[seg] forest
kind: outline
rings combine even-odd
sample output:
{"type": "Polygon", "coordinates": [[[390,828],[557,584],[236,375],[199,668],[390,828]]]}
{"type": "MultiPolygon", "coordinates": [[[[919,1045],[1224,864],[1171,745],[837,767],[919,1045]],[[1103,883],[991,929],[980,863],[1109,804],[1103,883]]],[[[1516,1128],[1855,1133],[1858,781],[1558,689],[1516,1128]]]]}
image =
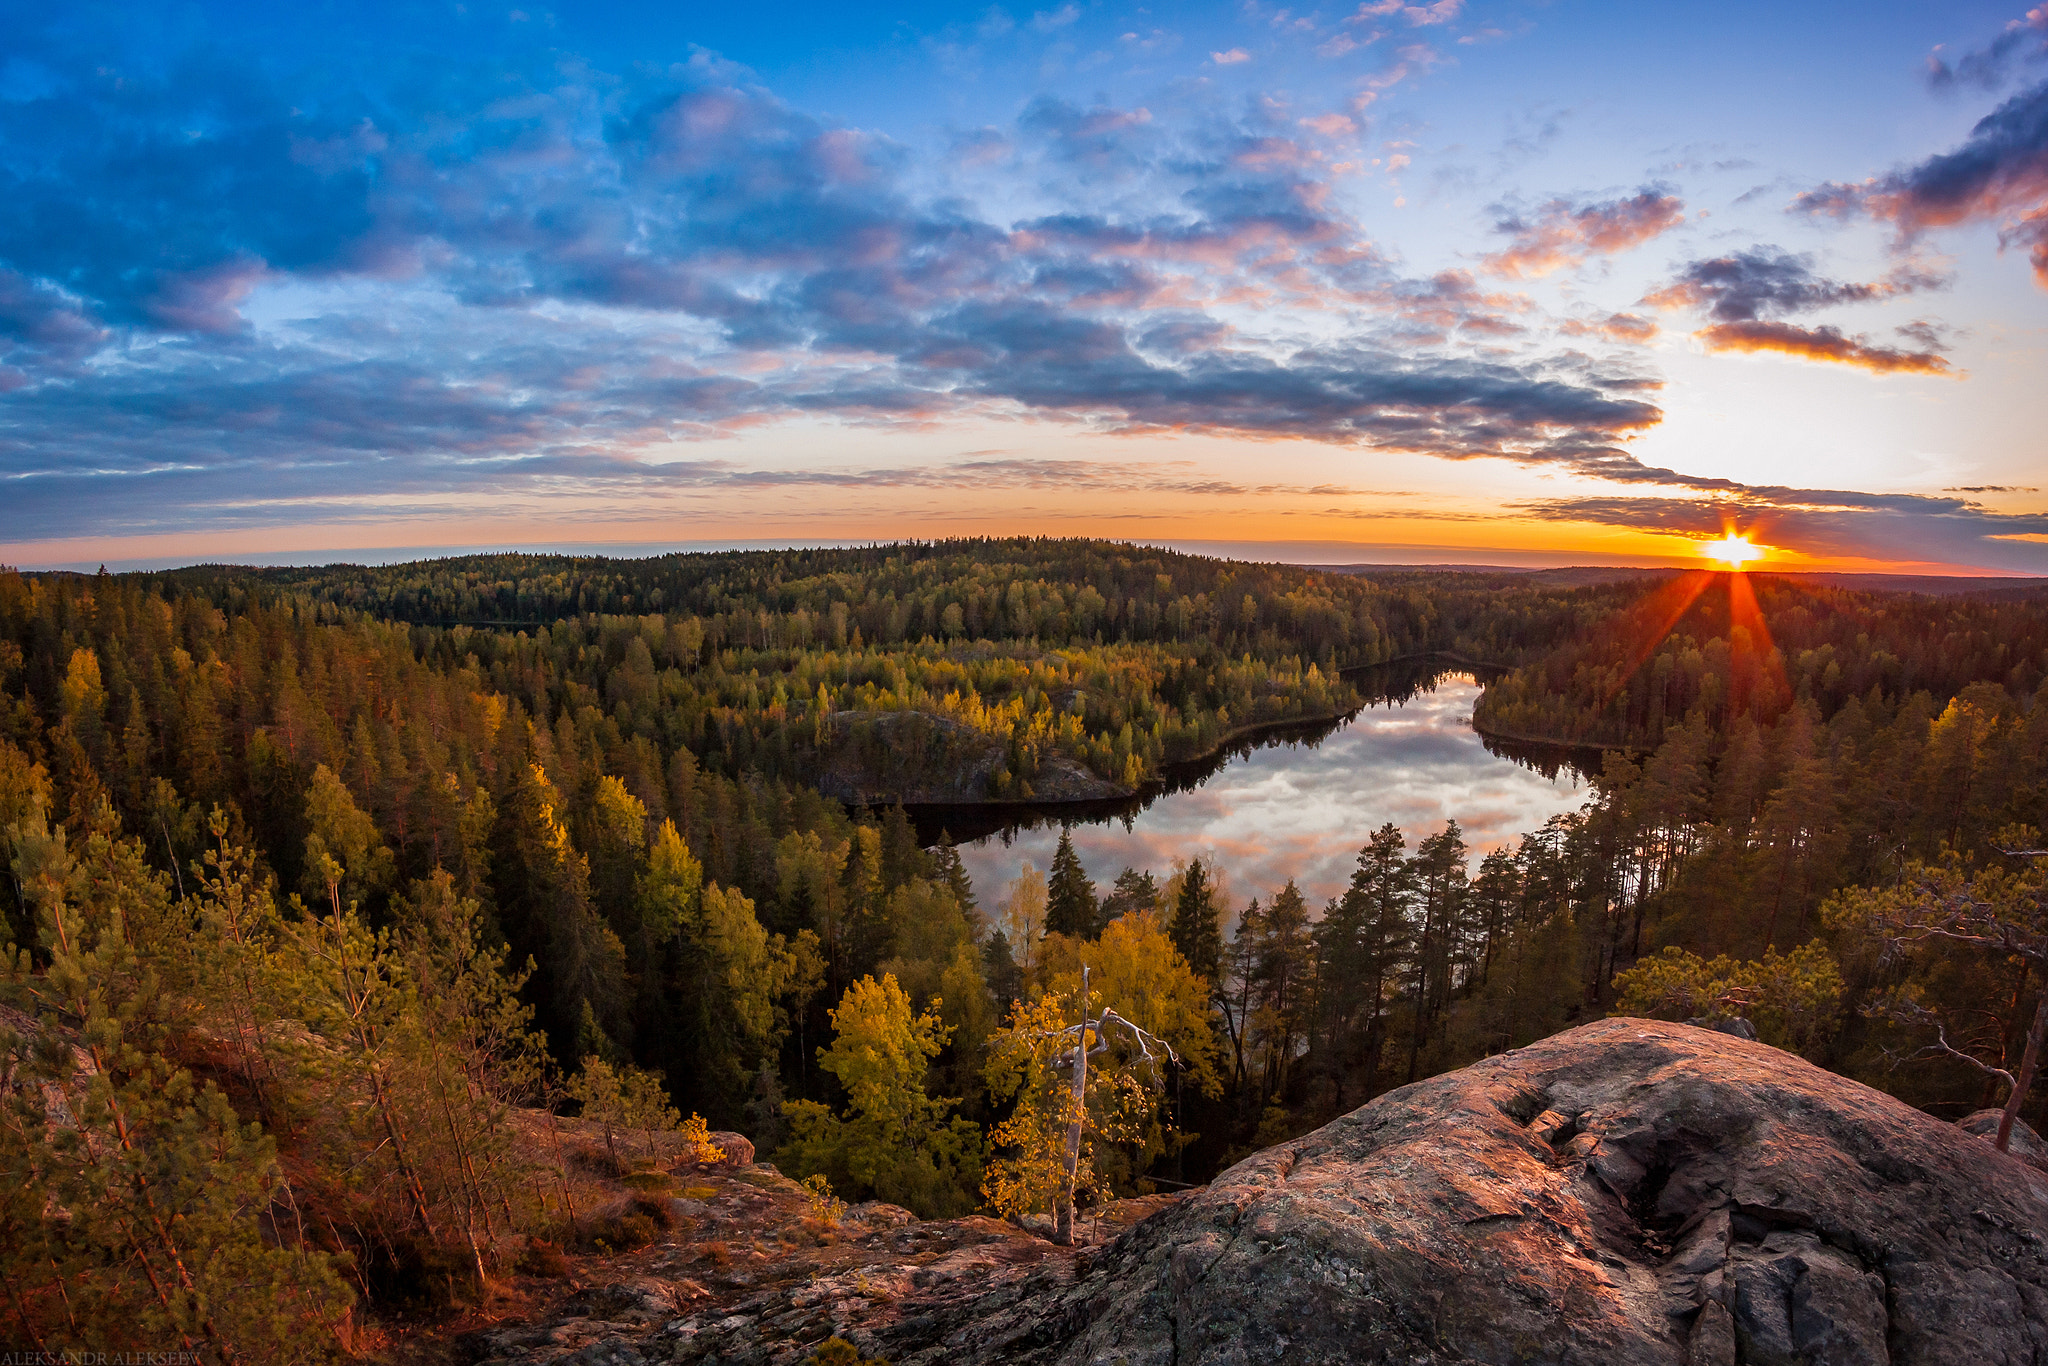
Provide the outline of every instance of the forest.
{"type": "Polygon", "coordinates": [[[532,1137],[547,1115],[591,1117],[690,1143],[736,1129],[787,1174],[932,1216],[1050,1209],[1065,1088],[1042,1041],[1106,1006],[1171,1050],[1171,1066],[1123,1042],[1090,1074],[1081,1199],[1187,1184],[1403,1084],[1610,1013],[1750,1021],[1765,1040],[1951,1118],[2021,1095],[2023,1119],[2048,1119],[2022,1063],[2048,1016],[2041,828],[2048,825],[2048,597],[1919,598],[1757,574],[1696,573],[1560,588],[1510,574],[1332,573],[1080,540],[1008,540],[611,559],[497,555],[381,567],[0,575],[0,807],[9,962],[0,982],[1,1313],[35,1343],[79,1342],[92,1324],[248,1361],[329,1360],[367,1320],[474,1293],[533,1240],[630,1236],[583,1226],[532,1137]],[[1501,738],[1591,746],[1603,756],[1585,807],[1477,857],[1459,831],[1362,830],[1349,889],[1318,907],[1290,881],[1225,904],[1230,871],[1189,861],[1092,884],[1065,840],[1044,877],[976,888],[949,843],[921,844],[905,801],[1050,801],[1133,792],[1257,729],[1340,716],[1359,704],[1358,669],[1431,655],[1491,667],[1474,724],[1501,738]]]}

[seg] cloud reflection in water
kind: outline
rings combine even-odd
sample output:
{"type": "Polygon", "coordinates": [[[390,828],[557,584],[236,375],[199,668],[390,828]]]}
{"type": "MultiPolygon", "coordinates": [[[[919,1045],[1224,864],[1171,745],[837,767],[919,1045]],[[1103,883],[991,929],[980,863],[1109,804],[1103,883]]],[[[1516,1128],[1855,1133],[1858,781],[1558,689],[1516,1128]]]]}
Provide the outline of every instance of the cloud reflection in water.
{"type": "MultiPolygon", "coordinates": [[[[1101,891],[1126,866],[1152,870],[1163,881],[1178,860],[1198,856],[1222,867],[1234,911],[1252,894],[1265,898],[1292,876],[1315,906],[1340,893],[1370,832],[1389,820],[1402,829],[1412,846],[1456,819],[1476,859],[1582,803],[1587,791],[1568,767],[1553,780],[1487,750],[1469,720],[1481,689],[1469,675],[1458,674],[1402,702],[1375,704],[1320,741],[1274,743],[1230,762],[1192,791],[1164,794],[1130,820],[1106,819],[1073,827],[1074,847],[1101,891]]],[[[960,848],[983,907],[993,908],[1026,860],[1047,869],[1059,838],[1057,824],[989,836],[960,848]]]]}

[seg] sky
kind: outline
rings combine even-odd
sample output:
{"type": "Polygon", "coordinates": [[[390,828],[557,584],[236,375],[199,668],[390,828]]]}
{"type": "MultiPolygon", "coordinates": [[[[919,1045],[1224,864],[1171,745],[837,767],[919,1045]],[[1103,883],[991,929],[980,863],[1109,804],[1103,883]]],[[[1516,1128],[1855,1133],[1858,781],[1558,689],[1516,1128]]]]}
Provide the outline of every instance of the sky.
{"type": "Polygon", "coordinates": [[[1280,8],[1269,4],[523,5],[464,3],[29,5],[0,0],[0,561],[22,566],[385,558],[469,548],[653,549],[1008,534],[1096,535],[1300,562],[1689,563],[1731,531],[1766,547],[1762,567],[2048,574],[2048,8],[1965,0],[1696,6],[1473,0],[1280,8]]]}

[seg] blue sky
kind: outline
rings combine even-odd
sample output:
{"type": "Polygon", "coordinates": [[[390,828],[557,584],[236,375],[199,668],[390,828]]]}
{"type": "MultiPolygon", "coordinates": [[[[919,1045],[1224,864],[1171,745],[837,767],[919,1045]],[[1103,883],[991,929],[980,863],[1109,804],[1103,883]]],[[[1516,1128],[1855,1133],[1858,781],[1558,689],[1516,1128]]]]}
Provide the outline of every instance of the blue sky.
{"type": "Polygon", "coordinates": [[[2042,376],[2048,303],[2048,9],[1982,4],[1647,6],[1379,0],[1324,8],[1075,4],[1048,6],[785,6],[221,5],[0,7],[0,557],[21,565],[392,553],[394,547],[820,541],[1014,531],[1244,545],[1283,558],[1555,562],[1684,560],[1732,527],[1794,565],[2048,572],[2042,376]]]}

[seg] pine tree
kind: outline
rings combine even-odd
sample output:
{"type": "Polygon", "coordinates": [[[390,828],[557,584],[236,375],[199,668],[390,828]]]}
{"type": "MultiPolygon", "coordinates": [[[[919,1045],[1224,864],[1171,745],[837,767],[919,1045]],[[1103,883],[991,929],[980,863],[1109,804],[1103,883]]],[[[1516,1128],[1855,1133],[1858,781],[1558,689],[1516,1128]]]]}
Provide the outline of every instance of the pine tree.
{"type": "Polygon", "coordinates": [[[1307,1025],[1314,980],[1314,947],[1310,938],[1307,903],[1291,878],[1273,900],[1262,918],[1253,972],[1255,1005],[1251,1027],[1264,1053],[1263,1086],[1267,1096],[1279,1096],[1285,1091],[1298,1045],[1307,1025]]]}
{"type": "Polygon", "coordinates": [[[1156,880],[1149,871],[1141,873],[1129,866],[1119,873],[1110,891],[1103,899],[1100,910],[1100,928],[1105,928],[1113,920],[1134,912],[1159,909],[1161,890],[1156,880]]]}
{"type": "Polygon", "coordinates": [[[120,839],[109,808],[74,859],[63,829],[50,830],[39,801],[6,832],[14,870],[38,917],[42,971],[29,950],[10,945],[1,985],[32,1023],[28,1034],[0,1027],[0,1190],[0,1278],[21,1337],[43,1348],[148,1349],[174,1343],[223,1361],[303,1362],[330,1358],[351,1302],[330,1258],[303,1248],[266,1245],[258,1222],[281,1190],[274,1146],[258,1125],[243,1125],[217,1087],[199,1084],[166,1053],[175,1009],[148,954],[163,943],[130,922],[129,909],[153,900],[138,842],[120,839]]]}
{"type": "Polygon", "coordinates": [[[1465,865],[1466,849],[1455,819],[1442,832],[1423,841],[1410,865],[1415,879],[1416,952],[1413,962],[1412,1004],[1414,1017],[1408,1072],[1411,1082],[1418,1074],[1420,1056],[1431,1031],[1439,1027],[1449,1006],[1454,985],[1454,948],[1460,937],[1460,926],[1465,907],[1466,876],[1465,865]]]}
{"type": "Polygon", "coordinates": [[[1414,890],[1413,873],[1405,858],[1405,839],[1390,822],[1376,831],[1360,852],[1351,882],[1314,932],[1318,956],[1319,1004],[1325,1036],[1336,1063],[1336,1105],[1341,1111],[1354,1059],[1362,1068],[1364,1094],[1372,1094],[1386,1034],[1386,1010],[1390,996],[1405,971],[1412,939],[1408,913],[1414,890]]]}
{"type": "Polygon", "coordinates": [[[1063,827],[1047,880],[1044,934],[1061,934],[1080,939],[1092,938],[1097,931],[1098,909],[1095,888],[1083,869],[1073,847],[1069,828],[1063,827]]]}

